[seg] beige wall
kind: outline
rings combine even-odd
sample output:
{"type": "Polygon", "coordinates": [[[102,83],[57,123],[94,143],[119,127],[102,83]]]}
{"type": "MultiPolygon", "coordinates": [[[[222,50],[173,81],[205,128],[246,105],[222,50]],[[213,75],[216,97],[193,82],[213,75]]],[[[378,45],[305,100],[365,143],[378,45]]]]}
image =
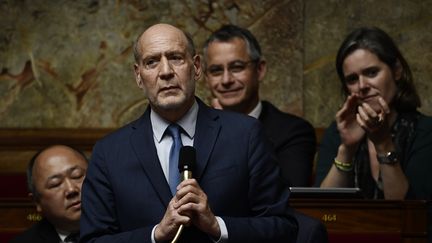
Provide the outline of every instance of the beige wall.
{"type": "MultiPolygon", "coordinates": [[[[269,64],[269,71],[261,86],[261,97],[271,101],[281,109],[303,116],[319,128],[325,126],[331,121],[340,102],[340,85],[335,74],[333,60],[339,44],[343,38],[352,28],[363,25],[376,25],[386,30],[393,36],[412,67],[416,83],[424,104],[422,111],[432,115],[432,101],[429,97],[432,92],[431,76],[432,56],[432,1],[392,0],[342,1],[302,0],[287,0],[217,1],[211,4],[203,1],[69,1],[65,0],[51,1],[0,1],[0,128],[115,128],[139,116],[145,108],[146,101],[134,81],[132,70],[132,44],[136,36],[147,27],[158,22],[166,22],[179,26],[192,34],[199,49],[210,32],[227,23],[233,23],[250,29],[257,37],[261,43],[264,55],[269,64]]],[[[198,84],[197,95],[206,101],[210,98],[203,79],[198,84]]]]}

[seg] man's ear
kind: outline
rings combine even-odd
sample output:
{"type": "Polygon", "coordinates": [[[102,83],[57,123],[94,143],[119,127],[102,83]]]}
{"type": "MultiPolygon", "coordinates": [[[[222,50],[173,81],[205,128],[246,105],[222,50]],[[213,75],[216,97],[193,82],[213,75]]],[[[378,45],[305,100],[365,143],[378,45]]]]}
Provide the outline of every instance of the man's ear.
{"type": "Polygon", "coordinates": [[[264,79],[267,69],[266,65],[266,61],[263,59],[262,59],[258,61],[257,66],[257,71],[258,81],[262,81],[264,79]]]}
{"type": "Polygon", "coordinates": [[[42,209],[40,205],[39,199],[32,193],[28,193],[28,197],[32,198],[31,199],[35,204],[37,212],[41,213],[42,211],[42,209]]]}
{"type": "Polygon", "coordinates": [[[134,73],[136,81],[137,86],[140,88],[144,87],[143,86],[142,81],[139,70],[139,66],[136,62],[134,65],[134,73]]]}
{"type": "Polygon", "coordinates": [[[195,55],[193,58],[194,74],[194,80],[196,81],[200,79],[202,75],[202,72],[201,59],[200,55],[195,55]]]}

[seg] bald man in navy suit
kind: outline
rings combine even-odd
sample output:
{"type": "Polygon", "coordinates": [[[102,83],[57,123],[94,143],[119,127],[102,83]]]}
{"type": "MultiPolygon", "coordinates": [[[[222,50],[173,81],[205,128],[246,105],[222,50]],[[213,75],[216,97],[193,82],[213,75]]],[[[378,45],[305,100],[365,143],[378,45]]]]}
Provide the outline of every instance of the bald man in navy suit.
{"type": "Polygon", "coordinates": [[[180,242],[294,242],[297,234],[297,223],[289,212],[288,203],[289,193],[278,180],[279,172],[271,147],[264,137],[259,121],[245,115],[212,109],[195,97],[195,81],[201,77],[201,63],[190,37],[176,27],[166,24],[157,24],[148,28],[138,37],[134,47],[135,61],[135,77],[137,84],[144,92],[149,102],[149,107],[140,118],[104,138],[95,145],[87,175],[83,185],[83,211],[81,221],[81,242],[165,242],[173,239],[180,226],[184,225],[185,229],[180,236],[180,242]],[[170,190],[169,179],[173,172],[169,168],[169,155],[174,139],[164,131],[174,124],[180,128],[182,145],[192,145],[196,150],[196,167],[193,173],[194,178],[185,180],[178,184],[175,191],[170,190]]]}

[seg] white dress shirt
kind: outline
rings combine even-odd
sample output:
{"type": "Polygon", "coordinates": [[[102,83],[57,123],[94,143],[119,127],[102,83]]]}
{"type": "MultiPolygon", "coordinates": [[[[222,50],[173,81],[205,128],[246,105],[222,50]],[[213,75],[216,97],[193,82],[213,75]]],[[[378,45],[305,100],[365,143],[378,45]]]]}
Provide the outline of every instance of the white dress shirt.
{"type": "Polygon", "coordinates": [[[59,243],[70,243],[70,241],[65,241],[65,238],[70,234],[72,233],[70,232],[62,231],[58,229],[56,229],[57,234],[58,234],[60,239],[59,243]]]}

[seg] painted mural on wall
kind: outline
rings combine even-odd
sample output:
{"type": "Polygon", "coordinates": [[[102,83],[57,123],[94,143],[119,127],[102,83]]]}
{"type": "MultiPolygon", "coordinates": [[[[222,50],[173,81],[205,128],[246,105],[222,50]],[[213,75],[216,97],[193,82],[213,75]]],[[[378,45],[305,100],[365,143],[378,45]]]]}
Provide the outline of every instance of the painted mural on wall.
{"type": "MultiPolygon", "coordinates": [[[[357,26],[373,25],[384,29],[395,39],[412,68],[416,85],[423,102],[422,111],[432,116],[432,28],[432,1],[414,0],[401,1],[385,0],[354,1],[350,0],[323,1],[319,0],[265,0],[183,0],[179,1],[167,0],[104,0],[66,1],[22,0],[16,1],[0,0],[0,127],[21,128],[116,128],[140,116],[146,107],[146,100],[134,82],[132,45],[137,35],[150,25],[160,22],[171,23],[191,33],[199,50],[208,35],[223,24],[232,23],[250,29],[261,43],[264,56],[268,63],[268,72],[261,86],[261,97],[272,102],[281,109],[304,117],[316,127],[327,127],[341,103],[340,86],[334,67],[334,57],[340,43],[348,32],[357,26]]],[[[197,95],[207,103],[211,97],[202,79],[197,86],[197,95]]]]}
{"type": "MultiPolygon", "coordinates": [[[[0,25],[0,127],[43,127],[47,128],[118,127],[138,117],[146,107],[146,100],[136,85],[133,74],[133,61],[132,46],[137,35],[150,25],[160,22],[171,23],[191,33],[199,50],[208,35],[223,24],[234,23],[250,29],[261,42],[266,57],[271,67],[265,82],[262,84],[263,96],[274,98],[281,107],[289,108],[292,112],[301,113],[302,38],[300,37],[302,24],[302,6],[299,1],[118,1],[37,1],[0,1],[1,18],[0,25]]],[[[203,80],[198,83],[197,95],[205,101],[209,101],[210,95],[203,80]]]]}

